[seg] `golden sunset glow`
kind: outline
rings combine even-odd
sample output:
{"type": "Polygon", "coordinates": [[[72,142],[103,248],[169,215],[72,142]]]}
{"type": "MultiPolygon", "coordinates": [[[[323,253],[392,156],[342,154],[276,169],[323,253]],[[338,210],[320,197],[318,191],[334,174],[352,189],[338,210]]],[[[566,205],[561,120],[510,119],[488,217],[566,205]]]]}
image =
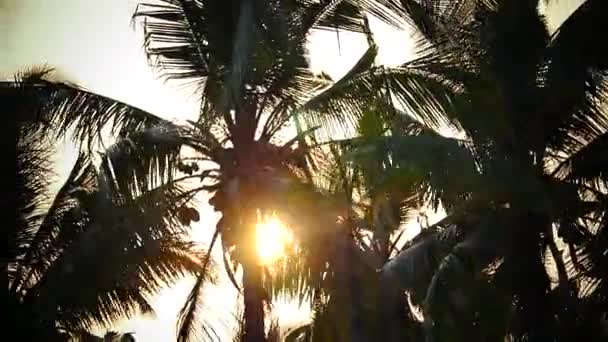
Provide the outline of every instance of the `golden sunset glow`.
{"type": "Polygon", "coordinates": [[[275,217],[271,217],[257,224],[256,229],[256,246],[259,259],[261,264],[266,265],[270,265],[279,259],[284,256],[285,248],[294,241],[291,233],[280,220],[275,217]]]}

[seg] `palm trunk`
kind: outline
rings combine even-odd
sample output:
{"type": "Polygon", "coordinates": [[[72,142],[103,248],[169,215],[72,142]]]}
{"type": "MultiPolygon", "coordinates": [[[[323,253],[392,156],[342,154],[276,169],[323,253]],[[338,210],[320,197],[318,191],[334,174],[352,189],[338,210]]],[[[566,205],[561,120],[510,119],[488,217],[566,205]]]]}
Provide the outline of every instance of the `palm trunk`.
{"type": "MultiPolygon", "coordinates": [[[[241,218],[241,230],[247,238],[241,242],[241,247],[244,253],[242,262],[243,272],[242,281],[243,285],[244,317],[244,329],[242,339],[243,342],[265,342],[264,313],[264,292],[262,280],[262,266],[258,265],[256,245],[255,241],[256,237],[255,225],[257,220],[257,210],[252,206],[243,203],[242,209],[244,214],[241,218]]],[[[252,194],[247,189],[249,184],[245,184],[245,193],[252,194]]]]}
{"type": "Polygon", "coordinates": [[[550,227],[550,221],[546,216],[533,213],[528,211],[515,218],[514,225],[518,226],[502,268],[506,268],[512,292],[517,300],[517,308],[520,314],[519,328],[521,333],[527,335],[528,341],[535,342],[553,341],[556,335],[556,322],[548,290],[550,286],[550,281],[545,269],[539,248],[541,239],[540,233],[550,227]]]}
{"type": "Polygon", "coordinates": [[[263,286],[263,267],[258,264],[256,245],[256,233],[257,211],[255,205],[250,205],[249,201],[255,193],[255,187],[250,181],[245,180],[242,185],[241,194],[244,201],[239,204],[241,212],[240,223],[240,231],[243,237],[239,244],[238,248],[242,251],[240,263],[243,269],[242,284],[243,288],[244,326],[242,342],[265,342],[265,336],[264,315],[265,317],[264,306],[265,294],[263,286]]]}
{"type": "MultiPolygon", "coordinates": [[[[399,288],[390,284],[386,287],[380,281],[376,300],[378,307],[377,323],[376,327],[377,331],[376,339],[383,341],[401,341],[400,333],[403,329],[404,303],[402,292],[399,288]]],[[[390,202],[385,200],[381,200],[374,215],[374,228],[373,241],[377,245],[379,256],[383,266],[387,263],[390,257],[391,250],[390,231],[396,231],[399,223],[391,220],[395,214],[391,209],[390,202]]]]}
{"type": "MultiPolygon", "coordinates": [[[[400,341],[399,333],[403,328],[401,319],[404,310],[403,305],[403,301],[400,295],[401,291],[397,287],[390,284],[383,284],[378,282],[377,305],[378,311],[376,328],[377,332],[376,339],[383,341],[400,341]]],[[[383,266],[388,261],[390,253],[390,242],[388,238],[388,234],[383,232],[385,234],[375,234],[375,240],[379,246],[379,250],[383,266]]]]}
{"type": "Polygon", "coordinates": [[[359,277],[358,266],[354,263],[353,254],[353,243],[349,234],[349,230],[346,229],[337,236],[334,259],[335,275],[334,293],[332,295],[332,299],[335,304],[333,316],[336,321],[336,329],[335,340],[338,342],[361,342],[366,341],[364,330],[365,319],[363,310],[361,280],[359,277]]]}
{"type": "Polygon", "coordinates": [[[264,312],[264,298],[262,286],[262,272],[261,267],[252,262],[243,264],[244,318],[245,322],[243,342],[261,342],[265,341],[264,312]]]}

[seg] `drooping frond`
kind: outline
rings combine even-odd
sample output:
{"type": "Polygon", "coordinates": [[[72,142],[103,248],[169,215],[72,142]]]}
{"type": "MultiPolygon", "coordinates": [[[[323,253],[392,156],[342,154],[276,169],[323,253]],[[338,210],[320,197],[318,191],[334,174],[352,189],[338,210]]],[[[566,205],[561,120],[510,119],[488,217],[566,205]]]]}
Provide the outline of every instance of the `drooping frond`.
{"type": "Polygon", "coordinates": [[[177,226],[181,224],[176,216],[172,197],[164,198],[163,189],[143,194],[133,202],[115,203],[98,192],[81,204],[85,217],[83,230],[71,239],[64,241],[60,254],[36,285],[30,291],[30,295],[37,293],[42,306],[49,311],[56,305],[65,309],[53,316],[67,328],[89,327],[93,324],[109,324],[119,317],[130,317],[138,312],[150,310],[144,295],[151,294],[189,274],[199,275],[205,279],[209,279],[209,272],[202,274],[202,262],[206,255],[194,245],[184,240],[185,236],[177,226]],[[82,289],[78,296],[62,291],[63,285],[66,281],[77,285],[82,289]],[[95,257],[102,252],[103,258],[95,257]]]}
{"type": "Polygon", "coordinates": [[[53,282],[45,285],[56,293],[44,295],[58,295],[55,300],[60,307],[65,308],[65,313],[60,311],[57,318],[61,325],[70,330],[81,328],[90,329],[99,324],[108,326],[118,319],[133,317],[138,314],[154,313],[148,301],[147,297],[179,279],[196,272],[196,262],[186,255],[192,252],[189,246],[179,243],[172,244],[167,241],[146,241],[146,247],[138,247],[121,256],[126,259],[132,258],[132,263],[122,266],[116,263],[121,259],[111,258],[105,262],[115,264],[100,266],[93,263],[91,259],[75,263],[67,259],[58,260],[66,267],[74,267],[72,274],[55,275],[63,279],[81,283],[87,291],[81,291],[78,296],[62,293],[61,288],[51,287],[59,285],[53,282]],[[97,272],[93,273],[86,267],[95,267],[97,272]],[[89,281],[81,281],[80,277],[87,277],[89,281]]]}
{"type": "Polygon", "coordinates": [[[373,85],[362,82],[355,83],[357,79],[363,73],[367,72],[374,64],[378,52],[378,48],[375,44],[370,46],[355,64],[342,78],[314,97],[306,102],[303,106],[305,113],[311,113],[310,122],[311,127],[321,124],[328,128],[332,124],[341,124],[348,128],[356,122],[362,106],[369,103],[366,97],[375,95],[373,85]],[[319,115],[328,116],[330,121],[319,116],[319,115]],[[352,118],[354,118],[354,122],[349,122],[352,118]]]}
{"type": "Polygon", "coordinates": [[[398,255],[381,268],[382,288],[386,291],[394,287],[408,291],[413,302],[423,304],[426,333],[427,339],[440,341],[449,336],[459,341],[476,336],[494,336],[502,339],[506,328],[510,299],[509,295],[496,290],[490,283],[489,273],[493,272],[496,266],[493,262],[498,261],[504,254],[509,246],[510,241],[505,234],[509,231],[500,225],[500,212],[488,211],[460,219],[451,216],[424,231],[405,245],[398,255]],[[471,320],[479,323],[471,325],[471,320]]]}
{"type": "MultiPolygon", "coordinates": [[[[441,128],[451,123],[449,111],[452,110],[454,98],[460,91],[457,85],[452,80],[435,72],[432,68],[434,61],[420,59],[409,62],[397,68],[374,67],[369,64],[369,55],[364,55],[361,60],[347,75],[323,92],[313,98],[303,107],[310,112],[310,116],[313,123],[335,126],[335,122],[352,127],[364,111],[368,110],[370,105],[370,97],[375,99],[377,105],[384,104],[382,110],[390,110],[390,106],[401,108],[409,115],[418,118],[434,128],[441,128]]],[[[374,51],[370,47],[369,54],[374,51]]]]}
{"type": "Polygon", "coordinates": [[[211,279],[209,269],[202,271],[202,263],[206,254],[186,239],[184,221],[179,214],[191,199],[181,189],[170,185],[142,192],[127,202],[104,184],[105,176],[94,169],[86,155],[81,155],[68,178],[39,224],[36,231],[28,240],[20,257],[12,261],[11,268],[16,272],[10,290],[18,296],[24,312],[37,312],[42,324],[55,324],[68,331],[74,331],[100,324],[108,325],[117,319],[152,310],[145,297],[187,275],[198,275],[207,281],[211,279]],[[79,290],[76,296],[72,290],[75,286],[79,290]]]}
{"type": "Polygon", "coordinates": [[[351,145],[351,158],[360,163],[366,163],[375,158],[373,153],[388,154],[392,160],[392,166],[377,181],[378,185],[386,184],[413,189],[417,185],[427,188],[435,205],[440,201],[445,205],[453,205],[459,202],[461,198],[474,190],[479,181],[479,173],[474,156],[464,143],[456,139],[447,138],[428,131],[419,135],[405,136],[391,136],[381,137],[371,140],[353,139],[347,143],[351,145]]]}
{"type": "MultiPolygon", "coordinates": [[[[605,305],[608,301],[608,297],[607,274],[605,266],[607,253],[607,242],[608,236],[606,226],[607,218],[605,210],[598,210],[599,218],[595,223],[587,226],[588,232],[583,228],[582,235],[586,238],[579,240],[579,247],[571,251],[573,254],[569,263],[570,268],[578,275],[580,287],[580,297],[598,305],[605,305]]],[[[599,201],[604,208],[605,204],[605,197],[599,201]]]]}
{"type": "MultiPolygon", "coordinates": [[[[490,213],[489,217],[485,217],[475,223],[475,227],[469,227],[462,240],[451,247],[449,252],[440,258],[428,287],[424,300],[424,308],[427,315],[425,325],[431,329],[431,337],[451,325],[457,330],[443,330],[449,334],[457,332],[465,337],[467,333],[466,325],[470,323],[469,319],[491,321],[497,317],[489,318],[489,312],[500,312],[502,306],[504,316],[508,310],[508,306],[500,302],[500,294],[497,292],[492,294],[496,297],[496,302],[490,301],[489,306],[497,305],[481,317],[474,316],[479,309],[476,297],[482,291],[490,291],[488,283],[489,279],[484,279],[484,270],[494,261],[502,256],[508,243],[505,237],[505,231],[495,213],[490,213]],[[463,315],[471,315],[466,319],[463,315]],[[458,313],[464,317],[457,317],[458,313]]],[[[503,326],[497,332],[487,328],[489,334],[496,334],[496,338],[503,338],[507,320],[503,317],[500,322],[494,322],[498,327],[503,326]]],[[[483,328],[488,323],[477,325],[483,328]]]]}
{"type": "Polygon", "coordinates": [[[607,95],[605,74],[608,67],[608,52],[603,44],[597,44],[594,39],[606,32],[607,28],[605,24],[607,11],[606,3],[601,1],[585,1],[560,27],[553,37],[548,50],[550,61],[547,73],[547,88],[551,97],[548,101],[547,108],[547,132],[553,134],[550,140],[551,146],[556,148],[567,147],[580,138],[584,139],[590,136],[597,136],[597,126],[606,127],[606,114],[603,108],[607,95]]]}
{"type": "MultiPolygon", "coordinates": [[[[96,179],[90,162],[86,155],[80,154],[67,179],[38,223],[33,234],[27,242],[26,249],[21,257],[23,262],[16,261],[15,269],[17,273],[10,289],[14,291],[21,290],[25,287],[30,287],[32,281],[38,280],[47,269],[60,252],[61,244],[66,242],[59,238],[62,230],[73,230],[72,236],[79,231],[78,219],[80,215],[76,205],[76,200],[86,193],[94,190],[96,179]]],[[[21,226],[16,229],[23,229],[21,226]]]]}
{"type": "Polygon", "coordinates": [[[452,225],[441,229],[441,223],[437,223],[436,228],[432,227],[425,231],[409,242],[405,244],[397,256],[392,259],[381,268],[381,275],[384,286],[397,286],[409,290],[417,301],[421,302],[425,295],[428,286],[439,262],[462,237],[462,233],[458,227],[452,225]]]}
{"type": "Polygon", "coordinates": [[[164,185],[172,181],[177,174],[181,148],[189,141],[178,128],[172,125],[165,126],[158,126],[135,132],[124,138],[119,140],[107,149],[103,155],[102,168],[116,187],[115,191],[125,196],[133,196],[148,189],[164,185]]]}
{"type": "Polygon", "coordinates": [[[36,134],[35,129],[30,123],[21,127],[18,137],[16,152],[16,200],[16,219],[13,227],[7,228],[8,235],[8,260],[15,260],[24,253],[34,236],[43,216],[43,207],[46,203],[46,195],[49,183],[49,177],[52,173],[50,162],[51,150],[47,141],[36,134]]]}
{"type": "Polygon", "coordinates": [[[186,342],[194,340],[199,340],[203,335],[209,338],[219,338],[213,328],[208,326],[205,322],[201,322],[201,318],[204,312],[203,298],[205,282],[205,275],[207,271],[212,263],[211,258],[211,253],[218,237],[219,231],[220,230],[216,229],[209,246],[207,253],[203,262],[201,274],[197,278],[183,306],[180,310],[177,321],[177,342],[186,342]]]}
{"type": "Polygon", "coordinates": [[[102,130],[110,127],[110,134],[125,136],[131,132],[165,123],[166,121],[150,113],[113,99],[93,93],[74,84],[45,80],[45,73],[39,77],[25,77],[15,82],[2,83],[0,86],[9,90],[9,94],[18,105],[20,111],[26,112],[31,118],[35,122],[49,128],[61,136],[71,135],[76,143],[89,148],[95,147],[102,137],[102,130]]]}
{"type": "Polygon", "coordinates": [[[288,251],[286,256],[271,266],[270,265],[269,276],[264,278],[264,287],[269,294],[273,299],[286,298],[297,300],[300,306],[307,301],[312,301],[317,296],[323,285],[321,275],[324,270],[322,258],[320,255],[306,255],[311,252],[300,249],[293,248],[293,250],[288,251]]]}
{"type": "MultiPolygon", "coordinates": [[[[591,68],[604,69],[607,65],[607,52],[606,47],[595,44],[594,40],[597,34],[601,35],[606,29],[606,25],[603,24],[606,17],[606,3],[602,1],[592,0],[586,0],[583,3],[559,28],[554,36],[551,48],[552,52],[556,58],[561,55],[556,63],[572,62],[569,66],[578,70],[563,70],[560,72],[581,72],[581,69],[586,66],[591,68]]],[[[566,66],[562,64],[560,67],[566,66]]]]}
{"type": "Polygon", "coordinates": [[[605,184],[608,180],[608,161],[605,154],[608,149],[608,133],[605,133],[596,139],[592,140],[561,162],[558,167],[554,172],[565,179],[580,182],[588,182],[596,184],[605,184]]]}

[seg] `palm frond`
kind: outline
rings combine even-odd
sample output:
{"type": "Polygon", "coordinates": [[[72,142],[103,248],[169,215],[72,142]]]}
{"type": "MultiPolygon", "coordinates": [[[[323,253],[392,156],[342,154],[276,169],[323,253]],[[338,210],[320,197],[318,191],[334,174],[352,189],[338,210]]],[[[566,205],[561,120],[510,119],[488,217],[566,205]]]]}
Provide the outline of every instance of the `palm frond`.
{"type": "Polygon", "coordinates": [[[497,214],[491,211],[474,217],[470,217],[464,221],[449,217],[424,231],[405,245],[398,255],[381,268],[382,285],[385,292],[394,287],[407,290],[413,303],[424,303],[426,335],[432,340],[440,340],[449,334],[457,340],[468,337],[488,334],[502,338],[506,327],[506,317],[493,316],[489,318],[490,313],[507,315],[500,310],[508,307],[502,300],[501,294],[493,289],[484,278],[485,269],[494,261],[505,254],[508,239],[503,236],[506,230],[497,227],[497,214]],[[488,319],[488,323],[469,326],[471,320],[484,320],[488,319]],[[481,295],[482,291],[490,297],[483,299],[475,296],[481,295]],[[475,312],[486,312],[485,315],[475,316],[475,312]],[[490,323],[493,328],[485,329],[490,323]]]}
{"type": "Polygon", "coordinates": [[[286,256],[270,267],[270,276],[264,278],[264,287],[269,294],[273,299],[286,298],[297,300],[300,306],[307,301],[311,301],[316,296],[318,291],[323,288],[323,284],[321,275],[323,271],[320,267],[323,263],[319,260],[318,256],[310,255],[308,251],[302,250],[302,248],[294,248],[288,252],[286,256]]]}
{"type": "Polygon", "coordinates": [[[550,61],[547,73],[547,90],[550,97],[548,104],[547,122],[552,124],[547,129],[548,133],[553,135],[551,142],[553,147],[559,148],[571,141],[589,135],[597,135],[597,126],[606,127],[606,114],[602,107],[607,95],[605,73],[608,66],[608,52],[604,46],[600,46],[594,43],[594,37],[606,29],[604,23],[606,18],[605,14],[608,10],[604,1],[585,1],[560,27],[553,37],[548,50],[550,61]]]}
{"type": "Polygon", "coordinates": [[[175,189],[162,188],[149,191],[128,202],[117,201],[101,187],[89,194],[82,195],[79,201],[80,215],[72,218],[79,229],[60,231],[57,240],[62,242],[52,250],[58,255],[52,258],[43,256],[52,262],[35,285],[29,289],[26,296],[33,298],[47,315],[46,319],[54,319],[70,329],[89,328],[95,324],[109,325],[113,320],[123,317],[129,317],[140,311],[151,311],[143,294],[151,294],[187,275],[193,274],[210,279],[210,273],[201,274],[205,254],[186,239],[176,210],[184,204],[178,200],[181,192],[175,189]],[[77,284],[82,289],[78,296],[63,291],[65,281],[77,284]],[[95,257],[100,253],[104,254],[103,258],[95,257]]]}
{"type": "Polygon", "coordinates": [[[119,140],[104,152],[101,166],[103,171],[116,187],[115,191],[125,196],[135,196],[141,192],[167,184],[174,180],[178,170],[181,148],[188,142],[188,138],[176,127],[172,125],[158,126],[135,132],[124,138],[119,140]]]}
{"type": "MultiPolygon", "coordinates": [[[[278,131],[286,126],[293,117],[295,111],[299,109],[306,101],[311,98],[321,89],[325,88],[331,82],[328,76],[323,74],[319,75],[314,75],[307,69],[300,66],[295,66],[291,71],[287,65],[263,93],[266,103],[266,107],[272,108],[269,113],[260,115],[264,122],[260,136],[260,140],[265,141],[269,141],[278,131]]],[[[260,110],[264,109],[260,104],[260,110]]]]}
{"type": "MultiPolygon", "coordinates": [[[[608,66],[607,51],[605,47],[594,44],[594,34],[600,34],[607,28],[602,24],[606,17],[606,3],[601,1],[593,0],[587,0],[570,15],[562,24],[554,34],[550,48],[554,72],[562,72],[571,74],[584,72],[589,68],[599,70],[603,70],[608,66]]],[[[571,78],[575,81],[579,78],[571,78]]]]}
{"type": "Polygon", "coordinates": [[[88,253],[81,251],[74,251],[74,247],[68,249],[56,263],[56,268],[49,270],[50,274],[43,280],[44,286],[40,291],[44,298],[49,295],[56,296],[53,300],[60,308],[65,308],[66,312],[59,312],[58,319],[65,326],[90,328],[95,324],[109,325],[114,320],[125,317],[131,317],[139,312],[150,312],[151,308],[143,294],[152,294],[187,275],[200,274],[202,253],[189,244],[175,237],[166,237],[154,239],[146,239],[140,246],[128,247],[123,242],[116,247],[128,249],[112,254],[108,253],[109,245],[114,241],[99,241],[97,245],[92,245],[88,240],[94,238],[87,236],[86,241],[78,240],[89,249],[88,253]],[[60,291],[62,285],[66,280],[81,284],[83,289],[78,296],[60,291]],[[107,259],[94,261],[89,253],[104,249],[107,259]]]}
{"type": "Polygon", "coordinates": [[[31,286],[30,282],[40,277],[57,255],[63,242],[59,237],[62,231],[72,229],[79,232],[78,225],[79,215],[76,205],[76,201],[82,194],[94,190],[96,178],[88,157],[80,153],[73,168],[64,184],[60,189],[36,228],[35,232],[27,242],[26,251],[19,261],[15,259],[17,272],[11,288],[15,291],[31,286]]]}
{"type": "Polygon", "coordinates": [[[337,122],[328,121],[318,115],[330,115],[334,116],[333,120],[344,120],[344,128],[348,128],[349,122],[352,126],[357,120],[357,115],[362,110],[361,106],[370,103],[362,98],[366,96],[374,95],[374,88],[370,85],[363,82],[354,83],[354,81],[373,66],[378,52],[378,47],[374,44],[372,44],[349,71],[339,80],[317,95],[309,100],[303,105],[303,109],[304,119],[308,119],[311,126],[322,124],[326,127],[331,127],[330,124],[337,122]],[[345,114],[348,114],[349,119],[355,118],[353,123],[343,119],[345,114]]]}
{"type": "Polygon", "coordinates": [[[577,151],[563,160],[553,172],[557,175],[565,179],[580,182],[586,182],[593,183],[600,188],[599,184],[606,184],[608,175],[608,162],[606,159],[605,152],[608,147],[608,133],[605,133],[589,142],[577,151]]]}
{"type": "Polygon", "coordinates": [[[36,233],[37,228],[43,216],[41,211],[46,203],[46,194],[48,190],[49,178],[52,174],[50,163],[51,150],[47,141],[36,134],[32,125],[24,125],[19,132],[16,153],[17,157],[16,172],[16,207],[17,208],[15,226],[9,230],[8,244],[9,248],[8,260],[14,260],[23,253],[36,233]]]}
{"type": "Polygon", "coordinates": [[[439,43],[449,38],[446,34],[463,26],[473,19],[473,14],[478,1],[474,0],[455,1],[443,0],[425,0],[421,1],[415,0],[382,0],[378,3],[383,6],[379,8],[380,13],[384,13],[387,18],[391,18],[393,23],[397,17],[411,26],[419,34],[430,43],[439,43]]]}
{"type": "Polygon", "coordinates": [[[206,17],[203,13],[204,8],[200,2],[172,0],[173,1],[164,1],[158,4],[147,4],[139,5],[133,15],[133,19],[144,17],[144,45],[146,53],[153,63],[164,69],[164,76],[168,79],[192,79],[199,83],[208,75],[210,66],[209,45],[216,42],[207,42],[205,22],[206,17]]]}
{"type": "Polygon", "coordinates": [[[357,2],[348,0],[331,0],[322,2],[303,1],[303,3],[309,2],[305,6],[305,11],[303,17],[303,30],[308,33],[313,29],[336,30],[342,30],[354,32],[364,32],[361,9],[357,2]]]}
{"type": "Polygon", "coordinates": [[[452,81],[433,72],[431,61],[419,59],[408,63],[396,68],[374,67],[368,64],[360,64],[352,74],[348,74],[338,82],[309,101],[303,108],[309,112],[314,124],[330,124],[339,118],[344,122],[345,113],[350,120],[345,123],[353,126],[365,110],[369,109],[370,97],[375,98],[377,104],[384,103],[383,110],[387,110],[392,106],[403,109],[407,115],[418,118],[431,127],[441,128],[451,124],[449,112],[453,105],[454,98],[460,93],[459,87],[452,81]]]}
{"type": "Polygon", "coordinates": [[[199,320],[202,315],[203,305],[202,301],[205,282],[205,275],[211,263],[211,253],[220,232],[217,228],[212,238],[206,255],[202,267],[201,275],[197,276],[196,281],[191,290],[183,306],[180,310],[177,321],[177,342],[187,342],[196,339],[200,339],[201,334],[198,333],[202,330],[205,336],[210,338],[214,337],[219,338],[213,328],[204,324],[199,328],[196,323],[200,324],[199,320]]]}
{"type": "Polygon", "coordinates": [[[416,302],[422,302],[429,284],[441,259],[462,239],[462,231],[456,225],[441,228],[442,224],[441,222],[429,228],[407,243],[396,256],[385,264],[381,269],[382,286],[397,286],[400,288],[407,289],[412,295],[416,302]]]}
{"type": "Polygon", "coordinates": [[[72,135],[74,141],[82,146],[92,148],[101,140],[103,128],[111,128],[110,133],[121,136],[126,136],[129,132],[166,123],[166,121],[150,113],[111,98],[96,94],[74,84],[46,80],[46,74],[34,77],[24,77],[16,82],[3,83],[2,87],[8,87],[12,96],[18,99],[19,106],[25,108],[31,117],[33,113],[36,117],[32,119],[53,131],[60,136],[72,135]]]}
{"type": "Polygon", "coordinates": [[[571,266],[579,275],[581,284],[580,293],[582,298],[590,298],[605,303],[608,298],[608,294],[606,286],[606,270],[604,266],[606,259],[606,243],[607,237],[606,220],[605,213],[601,220],[594,234],[588,234],[578,249],[574,251],[577,262],[571,266]]]}
{"type": "Polygon", "coordinates": [[[368,139],[352,139],[346,142],[351,146],[350,158],[356,162],[364,164],[374,160],[376,153],[381,156],[386,152],[391,157],[393,164],[377,181],[378,186],[394,186],[397,185],[411,189],[417,184],[428,188],[432,195],[433,202],[441,201],[446,205],[454,205],[465,195],[472,192],[479,180],[480,173],[477,168],[475,159],[469,148],[461,140],[443,137],[435,133],[426,131],[418,135],[407,136],[380,137],[372,140],[368,139]]]}

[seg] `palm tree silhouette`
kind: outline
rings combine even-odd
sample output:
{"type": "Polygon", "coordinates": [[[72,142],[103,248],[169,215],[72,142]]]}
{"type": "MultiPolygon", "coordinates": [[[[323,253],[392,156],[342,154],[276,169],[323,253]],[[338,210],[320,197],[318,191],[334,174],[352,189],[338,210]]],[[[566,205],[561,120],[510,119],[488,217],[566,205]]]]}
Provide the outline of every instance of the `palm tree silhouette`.
{"type": "MultiPolygon", "coordinates": [[[[297,179],[310,183],[310,149],[305,138],[315,128],[299,134],[286,142],[279,142],[278,133],[297,118],[310,125],[326,127],[329,131],[349,130],[369,100],[387,96],[376,91],[378,84],[387,84],[396,89],[409,89],[408,79],[415,76],[373,65],[378,50],[371,40],[369,49],[343,78],[335,82],[325,75],[314,75],[309,69],[306,53],[306,46],[310,32],[316,29],[339,29],[365,33],[371,38],[368,25],[359,5],[364,4],[372,14],[384,15],[371,2],[235,1],[224,2],[164,1],[157,5],[140,5],[133,18],[143,19],[146,51],[152,62],[158,65],[166,79],[189,82],[196,86],[201,98],[201,111],[198,119],[185,125],[165,125],[162,132],[156,128],[132,131],[122,150],[116,148],[114,168],[125,191],[130,190],[148,168],[140,165],[155,165],[161,154],[148,155],[148,151],[158,151],[166,146],[187,146],[191,155],[164,165],[162,170],[179,170],[191,179],[199,179],[201,184],[197,191],[213,192],[210,202],[222,215],[212,239],[211,247],[221,238],[224,260],[230,278],[236,287],[240,287],[233,273],[240,264],[243,272],[242,284],[245,324],[243,338],[247,341],[264,341],[264,303],[269,299],[263,288],[263,267],[258,263],[254,245],[254,226],[259,216],[275,209],[272,199],[284,182],[291,180],[304,187],[297,179]],[[135,139],[139,134],[151,137],[144,143],[135,139]]],[[[189,340],[202,283],[196,282],[179,320],[178,340],[189,340]]]]}
{"type": "MultiPolygon", "coordinates": [[[[314,316],[310,324],[302,325],[287,334],[285,340],[314,341],[357,341],[380,340],[386,341],[419,340],[422,335],[420,324],[414,319],[405,297],[397,288],[380,288],[377,270],[382,267],[397,250],[397,246],[405,232],[404,226],[424,204],[424,198],[419,195],[419,184],[407,180],[400,169],[395,173],[397,159],[377,150],[371,158],[353,158],[352,142],[372,142],[388,133],[395,135],[424,129],[422,125],[398,110],[380,102],[363,113],[357,125],[357,138],[331,143],[326,153],[316,157],[322,160],[315,184],[318,189],[323,189],[328,193],[312,202],[319,203],[325,200],[343,204],[344,208],[341,212],[328,212],[334,219],[319,220],[319,212],[328,211],[320,207],[312,207],[307,215],[318,218],[315,223],[325,227],[327,231],[342,232],[337,234],[314,235],[311,239],[315,244],[299,246],[306,249],[277,269],[273,285],[275,295],[286,294],[311,301],[314,316]],[[314,259],[302,264],[301,257],[314,259]],[[324,266],[316,269],[310,265],[320,265],[324,266]]],[[[301,216],[306,216],[305,208],[298,207],[301,216]]]]}
{"type": "Polygon", "coordinates": [[[350,141],[360,156],[377,159],[389,151],[401,181],[420,185],[420,191],[429,195],[433,203],[442,205],[449,216],[406,245],[402,252],[381,269],[386,286],[398,286],[409,291],[414,301],[424,306],[427,340],[502,340],[505,336],[532,341],[567,340],[584,335],[593,340],[602,335],[601,319],[605,273],[599,270],[600,254],[607,249],[602,241],[604,233],[605,163],[600,155],[608,126],[605,108],[606,99],[605,76],[608,57],[605,47],[594,43],[592,38],[605,29],[606,2],[587,0],[551,36],[538,12],[538,1],[383,1],[390,10],[407,19],[417,29],[421,50],[418,58],[401,66],[420,75],[418,106],[428,110],[409,109],[424,125],[424,129],[369,141],[350,141]],[[545,261],[546,250],[557,267],[558,286],[552,289],[545,261]],[[566,262],[556,245],[553,233],[554,228],[569,248],[570,260],[566,262]],[[462,138],[447,138],[436,133],[438,128],[450,126],[461,132],[462,138]]]}
{"type": "Polygon", "coordinates": [[[188,223],[184,221],[179,212],[191,206],[191,194],[176,186],[165,186],[140,190],[127,197],[115,191],[116,185],[114,176],[106,171],[112,166],[104,152],[97,161],[89,154],[81,152],[64,184],[53,197],[49,199],[49,185],[53,176],[50,159],[55,132],[50,128],[47,120],[62,115],[83,115],[88,110],[97,110],[102,107],[88,101],[96,96],[66,85],[44,81],[47,69],[23,74],[13,82],[2,84],[2,102],[13,104],[19,119],[17,135],[15,179],[16,210],[13,224],[6,224],[4,232],[8,244],[5,274],[8,280],[8,306],[16,318],[14,333],[26,340],[63,340],[98,325],[109,325],[117,319],[154,311],[145,297],[188,275],[198,276],[202,279],[210,280],[209,259],[204,251],[187,239],[188,223]],[[83,110],[70,112],[78,107],[83,110]]]}

